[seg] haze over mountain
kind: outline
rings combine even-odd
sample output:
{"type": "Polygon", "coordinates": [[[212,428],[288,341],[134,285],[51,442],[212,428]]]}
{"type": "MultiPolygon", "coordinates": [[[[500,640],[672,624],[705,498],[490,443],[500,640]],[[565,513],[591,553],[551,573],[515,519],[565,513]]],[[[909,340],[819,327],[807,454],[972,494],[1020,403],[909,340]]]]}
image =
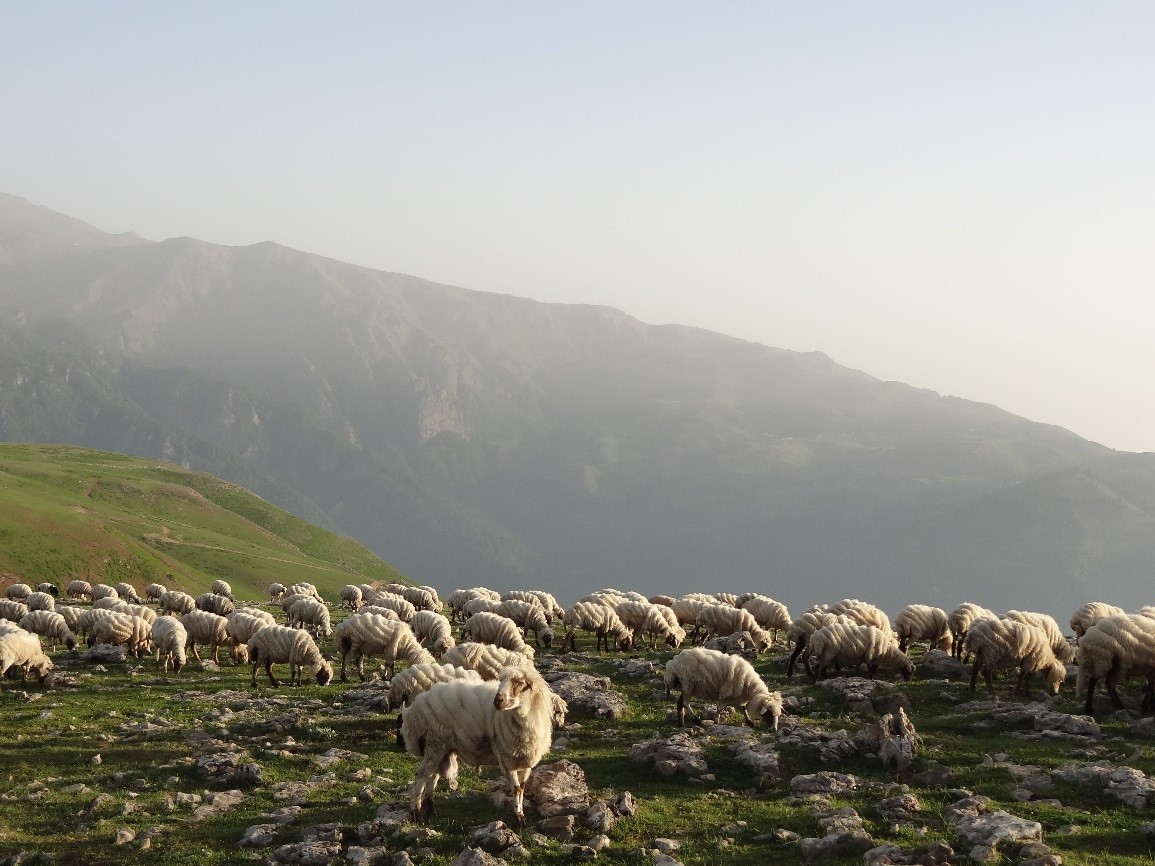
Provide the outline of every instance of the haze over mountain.
{"type": "Polygon", "coordinates": [[[995,608],[1032,607],[1064,616],[1087,599],[1102,597],[1127,607],[1149,602],[1147,579],[1155,559],[1155,456],[1117,453],[1054,427],[841,367],[824,355],[775,349],[689,327],[648,325],[612,308],[542,303],[358,267],[268,243],[232,249],[182,237],[153,244],[132,236],[110,235],[8,196],[0,198],[0,303],[14,312],[0,322],[0,438],[74,442],[171,460],[236,481],[302,516],[350,534],[421,583],[548,586],[568,601],[603,585],[671,592],[758,589],[797,607],[856,594],[894,610],[912,600],[948,606],[969,598],[995,608]]]}

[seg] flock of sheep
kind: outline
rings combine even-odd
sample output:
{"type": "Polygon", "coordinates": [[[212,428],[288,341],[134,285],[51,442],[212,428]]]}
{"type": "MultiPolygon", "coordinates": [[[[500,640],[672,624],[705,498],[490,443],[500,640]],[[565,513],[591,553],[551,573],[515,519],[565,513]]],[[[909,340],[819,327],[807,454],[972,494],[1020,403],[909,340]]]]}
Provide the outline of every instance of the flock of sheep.
{"type": "MultiPolygon", "coordinates": [[[[527,776],[550,748],[553,728],[564,723],[566,703],[551,690],[534,667],[535,652],[554,646],[556,628],[561,630],[560,650],[575,649],[579,632],[594,633],[596,649],[625,651],[637,643],[672,649],[738,635],[754,654],[769,649],[783,632],[788,650],[787,676],[792,676],[799,658],[811,678],[824,678],[831,669],[864,667],[872,678],[884,666],[910,679],[915,666],[908,654],[914,644],[948,651],[963,661],[973,656],[970,687],[974,691],[980,673],[992,693],[995,673],[1017,668],[1016,690],[1027,693],[1036,673],[1054,695],[1066,679],[1068,662],[1078,664],[1077,693],[1086,696],[1086,713],[1092,714],[1095,688],[1102,680],[1114,707],[1122,708],[1117,685],[1131,676],[1143,676],[1142,709],[1155,709],[1155,606],[1131,613],[1098,601],[1085,605],[1071,616],[1072,641],[1049,615],[1013,610],[1002,616],[968,602],[950,612],[923,604],[908,604],[891,623],[884,611],[857,598],[813,607],[793,619],[782,603],[756,593],[646,597],[609,588],[590,594],[566,610],[546,591],[497,592],[483,587],[455,590],[443,603],[433,587],[346,585],[336,603],[350,612],[333,627],[330,607],[311,584],[270,585],[270,604],[281,604],[285,625],[260,606],[238,605],[228,584],[219,580],[199,597],[151,583],[141,599],[131,584],[97,585],[74,579],[66,588],[67,603],[57,604],[57,586],[11,584],[0,601],[0,674],[45,677],[53,666],[41,643],[75,649],[79,641],[120,645],[137,656],[154,650],[161,670],[178,672],[203,647],[216,662],[223,647],[235,664],[252,663],[252,686],[262,665],[271,684],[279,685],[271,666],[289,664],[291,684],[300,684],[305,673],[324,686],[335,673],[320,644],[331,637],[344,682],[350,661],[363,681],[365,658],[379,658],[389,682],[388,705],[398,711],[398,743],[419,759],[410,805],[416,819],[429,817],[438,781],[454,782],[458,764],[499,766],[513,789],[515,816],[524,824],[523,797],[527,776]]],[[[743,656],[697,645],[678,651],[665,666],[666,694],[678,690],[677,719],[682,726],[695,698],[738,709],[752,726],[758,718],[776,732],[784,704],[743,656]]]]}

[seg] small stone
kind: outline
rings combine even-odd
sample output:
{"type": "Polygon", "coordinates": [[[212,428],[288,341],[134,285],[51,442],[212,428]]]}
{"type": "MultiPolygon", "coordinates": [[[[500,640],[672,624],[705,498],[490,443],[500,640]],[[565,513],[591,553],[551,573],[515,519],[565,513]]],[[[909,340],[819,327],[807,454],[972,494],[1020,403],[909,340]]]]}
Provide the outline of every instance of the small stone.
{"type": "Polygon", "coordinates": [[[976,863],[985,863],[993,861],[998,857],[998,852],[992,847],[983,845],[979,845],[973,847],[967,855],[969,860],[976,863]]]}
{"type": "Polygon", "coordinates": [[[669,854],[681,848],[681,842],[673,839],[665,838],[655,838],[652,845],[661,853],[669,854]]]}
{"type": "Polygon", "coordinates": [[[102,756],[98,753],[91,758],[91,764],[96,765],[102,765],[102,756]]]}
{"type": "Polygon", "coordinates": [[[122,828],[117,830],[115,837],[115,845],[121,845],[129,843],[135,840],[136,836],[135,831],[129,828],[122,828]]]}
{"type": "Polygon", "coordinates": [[[598,834],[588,841],[588,846],[598,852],[610,847],[611,843],[609,836],[602,834],[598,834]]]}

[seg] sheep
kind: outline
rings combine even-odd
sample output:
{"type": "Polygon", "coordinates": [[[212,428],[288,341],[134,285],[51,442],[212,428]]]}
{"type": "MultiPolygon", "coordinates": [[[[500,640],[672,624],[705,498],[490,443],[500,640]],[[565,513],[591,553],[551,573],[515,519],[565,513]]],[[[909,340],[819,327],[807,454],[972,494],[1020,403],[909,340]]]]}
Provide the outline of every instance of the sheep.
{"type": "Polygon", "coordinates": [[[286,588],[282,583],[274,582],[269,584],[268,591],[271,599],[275,601],[280,599],[285,594],[286,588]]]}
{"type": "Polygon", "coordinates": [[[466,603],[476,598],[486,598],[496,603],[502,600],[501,595],[495,591],[484,587],[475,587],[471,588],[460,588],[453,591],[446,600],[446,605],[450,608],[450,621],[460,621],[464,619],[464,607],[466,603]]]}
{"type": "Polygon", "coordinates": [[[898,638],[900,651],[906,652],[912,643],[924,641],[929,642],[930,647],[945,650],[950,647],[952,638],[947,615],[942,609],[924,604],[910,604],[901,610],[895,620],[894,627],[898,638]]]}
{"type": "Polygon", "coordinates": [[[401,596],[412,605],[416,610],[429,610],[440,613],[443,607],[435,590],[431,587],[408,587],[401,596]]]}
{"type": "Polygon", "coordinates": [[[261,629],[275,624],[271,616],[266,618],[255,615],[252,608],[244,608],[229,614],[226,618],[226,633],[231,640],[238,648],[247,644],[252,635],[261,629]]]}
{"type": "Polygon", "coordinates": [[[25,601],[29,595],[33,592],[32,588],[26,584],[18,582],[10,585],[5,590],[5,597],[11,600],[20,601],[25,601]]]}
{"type": "Polygon", "coordinates": [[[675,616],[670,608],[661,608],[648,602],[627,601],[618,605],[615,610],[625,626],[630,629],[635,643],[640,635],[648,636],[652,639],[660,638],[671,648],[676,648],[685,639],[686,633],[678,624],[675,616]]]}
{"type": "Polygon", "coordinates": [[[1057,694],[1066,674],[1066,666],[1054,655],[1049,637],[1043,629],[1027,623],[1007,618],[998,619],[982,618],[972,623],[966,641],[966,652],[974,654],[970,685],[970,690],[975,692],[978,674],[982,670],[989,695],[994,695],[993,672],[998,669],[1019,666],[1020,670],[1014,691],[1027,695],[1031,677],[1036,673],[1042,672],[1049,694],[1057,694]]]}
{"type": "Polygon", "coordinates": [[[456,643],[452,635],[452,626],[449,620],[441,614],[430,610],[422,610],[416,612],[409,624],[414,634],[422,644],[430,650],[435,657],[440,657],[456,643]]]}
{"type": "Polygon", "coordinates": [[[263,663],[269,680],[274,687],[280,686],[271,669],[273,664],[287,662],[290,666],[290,685],[301,685],[303,669],[308,669],[322,687],[329,683],[332,677],[332,667],[323,657],[313,638],[306,631],[273,624],[258,631],[248,640],[247,651],[253,666],[251,685],[256,686],[256,674],[258,666],[263,663]]]}
{"type": "Polygon", "coordinates": [[[899,648],[897,642],[889,630],[884,630],[872,625],[853,623],[836,622],[818,629],[810,635],[808,643],[810,652],[816,657],[816,663],[812,678],[816,680],[823,679],[830,664],[849,665],[866,664],[869,676],[873,678],[881,664],[893,665],[899,668],[904,680],[910,680],[915,666],[899,648]]]}
{"type": "Polygon", "coordinates": [[[1141,710],[1150,710],[1155,699],[1155,619],[1143,614],[1123,614],[1105,617],[1089,627],[1080,639],[1076,651],[1078,669],[1076,695],[1086,692],[1085,713],[1093,716],[1094,691],[1099,679],[1104,680],[1106,690],[1114,708],[1118,711],[1124,707],[1117,693],[1118,679],[1142,674],[1146,680],[1141,710]]]}
{"type": "Polygon", "coordinates": [[[1073,662],[1075,655],[1074,648],[1063,635],[1056,621],[1049,615],[1035,612],[1011,610],[1004,615],[1005,619],[1010,619],[1040,628],[1047,636],[1053,653],[1060,662],[1066,663],[1073,662]]]}
{"type": "Polygon", "coordinates": [[[355,612],[363,605],[363,593],[359,586],[348,584],[341,587],[340,592],[340,596],[342,601],[341,606],[355,612]]]}
{"type": "Polygon", "coordinates": [[[30,608],[24,602],[10,599],[0,599],[0,619],[7,620],[17,623],[30,612],[30,608]]]}
{"type": "Polygon", "coordinates": [[[367,605],[387,608],[395,611],[401,621],[409,622],[417,610],[412,604],[400,596],[386,592],[377,592],[365,598],[367,605]]]}
{"type": "MultiPolygon", "coordinates": [[[[180,620],[187,633],[187,647],[192,650],[192,655],[197,661],[201,660],[198,645],[204,645],[212,648],[212,661],[218,663],[219,647],[224,646],[231,649],[236,646],[228,634],[226,617],[201,609],[195,609],[181,616],[180,620]]],[[[239,661],[236,654],[232,654],[235,661],[239,661]]]]}
{"type": "Polygon", "coordinates": [[[77,600],[92,600],[93,596],[93,588],[89,582],[79,579],[74,579],[69,581],[67,588],[67,598],[77,600]]]}
{"type": "Polygon", "coordinates": [[[104,598],[108,598],[119,599],[119,594],[115,587],[105,584],[98,584],[92,587],[92,600],[95,601],[104,598]]]}
{"type": "Polygon", "coordinates": [[[61,604],[55,608],[55,612],[63,617],[69,629],[75,632],[77,621],[86,609],[75,605],[67,604],[61,604]]]}
{"type": "Polygon", "coordinates": [[[170,590],[162,593],[158,601],[158,610],[163,614],[184,615],[196,608],[196,599],[181,590],[170,590]]]}
{"type": "Polygon", "coordinates": [[[776,641],[778,631],[787,631],[792,621],[788,609],[785,604],[769,597],[750,593],[748,597],[740,596],[738,606],[752,614],[759,627],[770,633],[771,640],[776,641]]]}
{"type": "Polygon", "coordinates": [[[386,703],[389,709],[396,709],[398,713],[396,723],[398,749],[405,749],[404,741],[401,731],[405,707],[409,705],[416,696],[423,693],[437,683],[458,680],[479,682],[484,681],[477,671],[466,668],[449,665],[423,663],[411,666],[398,673],[391,679],[386,699],[386,703]]]}
{"type": "Polygon", "coordinates": [[[147,606],[131,604],[120,599],[105,598],[95,601],[92,608],[109,610],[120,613],[138,616],[144,619],[150,624],[157,618],[157,613],[147,606]]]}
{"type": "Polygon", "coordinates": [[[379,591],[399,596],[403,596],[406,591],[411,588],[411,585],[394,582],[387,582],[384,586],[380,587],[379,591]]]}
{"type": "Polygon", "coordinates": [[[303,581],[299,581],[286,588],[285,594],[299,594],[308,595],[320,601],[322,598],[315,585],[311,583],[303,581]]]}
{"type": "Polygon", "coordinates": [[[979,619],[998,619],[997,615],[993,611],[970,602],[964,602],[957,606],[948,617],[948,622],[952,636],[951,653],[953,657],[965,660],[965,641],[970,628],[973,622],[979,619]]]}
{"type": "Polygon", "coordinates": [[[714,596],[718,603],[737,608],[741,606],[738,601],[738,595],[727,592],[719,592],[714,596]]]}
{"type": "Polygon", "coordinates": [[[497,682],[456,681],[437,684],[414,699],[404,715],[402,733],[408,752],[421,759],[411,791],[410,807],[414,820],[423,820],[433,813],[433,794],[440,777],[455,778],[458,759],[472,766],[497,765],[509,780],[514,798],[514,812],[520,826],[524,827],[524,789],[531,771],[551,747],[554,704],[549,687],[537,672],[522,668],[509,667],[502,670],[497,682]]]}
{"type": "Polygon", "coordinates": [[[499,603],[497,607],[493,612],[513,620],[527,634],[532,633],[537,644],[550,648],[553,638],[553,631],[549,624],[550,615],[540,603],[535,600],[531,602],[515,599],[508,599],[499,603]]]}
{"type": "Polygon", "coordinates": [[[534,667],[532,658],[522,653],[495,646],[491,644],[471,642],[463,642],[446,652],[441,659],[441,663],[462,667],[477,671],[484,680],[494,680],[502,668],[509,666],[534,667]]]}
{"type": "Polygon", "coordinates": [[[210,612],[222,617],[226,616],[230,613],[234,612],[235,606],[234,602],[224,595],[211,592],[200,594],[195,599],[195,605],[197,609],[204,611],[210,612]]]}
{"type": "Polygon", "coordinates": [[[129,582],[120,582],[116,584],[115,589],[119,598],[131,604],[141,604],[142,602],[135,589],[129,582]]]}
{"type": "Polygon", "coordinates": [[[157,663],[166,674],[171,663],[174,673],[179,673],[187,661],[186,647],[188,643],[187,631],[181,621],[171,616],[161,616],[152,623],[150,632],[152,642],[157,654],[157,663]]]}
{"type": "Polygon", "coordinates": [[[39,592],[47,593],[55,598],[59,598],[59,587],[53,582],[42,582],[37,585],[36,590],[39,592]]]}
{"type": "Polygon", "coordinates": [[[30,594],[24,600],[30,611],[53,611],[55,608],[55,597],[48,593],[38,591],[30,594]]]}
{"type": "Polygon", "coordinates": [[[408,624],[371,613],[360,612],[339,622],[334,636],[336,645],[341,657],[340,677],[342,682],[346,681],[347,663],[351,656],[355,661],[359,678],[365,681],[364,660],[366,656],[382,656],[390,678],[395,674],[396,660],[401,659],[409,665],[423,663],[432,663],[436,660],[418,641],[408,624]]]}
{"type": "Polygon", "coordinates": [[[467,622],[469,618],[478,613],[485,612],[496,612],[503,602],[492,600],[486,597],[478,597],[470,600],[465,603],[462,608],[462,612],[463,622],[467,622]]]}
{"type": "Polygon", "coordinates": [[[62,615],[53,611],[43,610],[31,612],[21,619],[19,624],[21,628],[51,640],[51,648],[55,650],[57,641],[62,642],[68,650],[74,650],[77,644],[77,638],[70,628],[62,615]]]}
{"type": "Polygon", "coordinates": [[[667,595],[660,594],[658,595],[651,596],[647,599],[651,604],[664,606],[665,607],[672,607],[672,606],[676,600],[675,597],[667,595]]]}
{"type": "Polygon", "coordinates": [[[149,623],[139,617],[110,610],[107,615],[94,620],[90,634],[90,644],[110,644],[118,646],[124,645],[136,658],[147,651],[151,636],[149,623]]]}
{"type": "Polygon", "coordinates": [[[528,601],[537,601],[546,612],[547,621],[551,623],[555,620],[561,620],[564,616],[565,611],[558,603],[554,595],[542,590],[510,590],[500,597],[501,601],[513,600],[528,601]]]}
{"type": "Polygon", "coordinates": [[[770,635],[762,630],[750,612],[724,604],[705,605],[699,612],[696,624],[701,639],[708,640],[716,635],[725,636],[741,632],[749,633],[761,652],[767,649],[772,645],[770,635]]]}
{"type": "Polygon", "coordinates": [[[21,668],[21,683],[27,683],[27,674],[31,671],[36,674],[38,681],[42,682],[53,667],[53,663],[44,653],[38,636],[15,625],[0,630],[0,677],[4,676],[11,668],[21,668]]]}
{"type": "Polygon", "coordinates": [[[1111,616],[1115,616],[1125,613],[1124,609],[1102,602],[1088,602],[1076,611],[1071,617],[1069,623],[1075,635],[1076,644],[1089,627],[1099,620],[1111,616]]]}
{"type": "Polygon", "coordinates": [[[316,637],[329,637],[332,633],[331,620],[328,608],[325,604],[307,596],[297,596],[289,610],[289,625],[293,627],[306,628],[316,637]]]}
{"type": "Polygon", "coordinates": [[[667,698],[671,696],[671,689],[680,689],[677,705],[679,727],[684,727],[686,713],[695,697],[717,701],[720,715],[722,706],[729,705],[742,711],[747,725],[755,726],[750,710],[763,719],[772,731],[777,731],[783,710],[782,696],[778,691],[771,692],[749,662],[740,657],[705,648],[689,648],[678,653],[666,665],[664,676],[667,698]]]}
{"type": "Polygon", "coordinates": [[[250,604],[246,604],[233,611],[236,613],[244,614],[261,620],[268,625],[272,625],[277,624],[274,615],[268,611],[250,604]]]}
{"type": "Polygon", "coordinates": [[[830,607],[830,612],[836,615],[844,615],[863,625],[871,625],[888,634],[891,630],[891,624],[885,612],[873,605],[857,599],[843,599],[830,607]]]}
{"type": "Polygon", "coordinates": [[[92,637],[92,632],[95,625],[100,619],[113,615],[119,612],[95,607],[82,612],[76,619],[73,629],[76,634],[86,638],[86,645],[91,646],[93,642],[92,637]]]}
{"type": "Polygon", "coordinates": [[[534,655],[534,650],[526,644],[517,624],[512,620],[496,613],[482,612],[469,618],[462,629],[463,640],[493,644],[500,647],[520,652],[531,657],[534,655]]]}
{"type": "Polygon", "coordinates": [[[685,596],[675,600],[671,607],[680,625],[684,628],[690,628],[690,637],[696,641],[698,634],[697,617],[701,610],[708,604],[714,604],[716,600],[705,601],[697,598],[690,598],[685,596]]]}
{"type": "Polygon", "coordinates": [[[162,584],[153,582],[146,585],[145,590],[145,599],[149,602],[158,602],[161,596],[168,589],[162,584]]]}
{"type": "Polygon", "coordinates": [[[357,613],[370,613],[382,616],[388,619],[396,621],[403,621],[395,609],[374,605],[364,605],[357,613]]]}
{"type": "Polygon", "coordinates": [[[566,612],[563,621],[566,629],[561,648],[564,652],[567,645],[576,652],[576,633],[578,629],[595,632],[597,636],[596,649],[601,652],[603,641],[608,651],[612,639],[622,652],[628,651],[632,643],[632,635],[611,607],[595,602],[578,602],[566,612]]]}
{"type": "Polygon", "coordinates": [[[226,598],[235,605],[236,599],[229,583],[222,579],[215,579],[210,588],[210,592],[226,598]]]}

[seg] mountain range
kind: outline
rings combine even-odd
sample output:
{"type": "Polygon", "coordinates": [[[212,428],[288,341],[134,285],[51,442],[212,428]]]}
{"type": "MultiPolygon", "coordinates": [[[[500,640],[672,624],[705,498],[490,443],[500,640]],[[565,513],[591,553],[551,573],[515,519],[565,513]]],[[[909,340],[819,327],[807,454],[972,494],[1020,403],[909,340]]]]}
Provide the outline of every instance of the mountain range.
{"type": "Polygon", "coordinates": [[[946,607],[971,599],[995,609],[1030,607],[1065,617],[1086,600],[1102,598],[1130,608],[1151,601],[1147,579],[1155,562],[1155,455],[1122,453],[989,406],[878,379],[836,364],[826,355],[777,349],[690,327],[649,325],[608,307],[553,304],[454,287],[348,264],[269,243],[230,248],[183,237],[152,243],[133,235],[112,235],[9,195],[0,200],[0,440],[75,443],[164,460],[239,483],[298,516],[361,541],[417,581],[440,586],[543,586],[568,601],[606,584],[656,593],[758,589],[796,608],[858,595],[893,611],[913,600],[946,607]]]}

